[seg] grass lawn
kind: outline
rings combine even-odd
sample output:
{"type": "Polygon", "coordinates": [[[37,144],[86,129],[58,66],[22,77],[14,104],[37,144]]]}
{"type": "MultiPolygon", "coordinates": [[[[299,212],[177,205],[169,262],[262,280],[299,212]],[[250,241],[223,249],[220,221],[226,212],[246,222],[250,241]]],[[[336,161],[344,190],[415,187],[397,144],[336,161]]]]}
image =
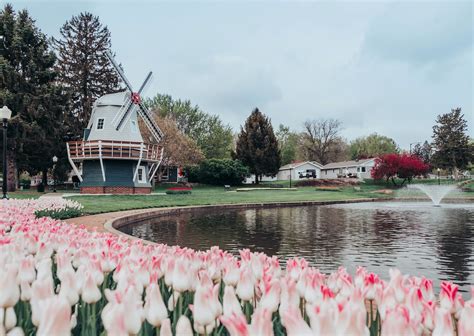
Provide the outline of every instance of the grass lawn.
{"type": "Polygon", "coordinates": [[[8,193],[8,197],[14,199],[35,199],[47,193],[40,193],[35,190],[16,190],[18,191],[8,193]]]}
{"type": "MultiPolygon", "coordinates": [[[[328,200],[340,200],[362,198],[382,198],[391,196],[371,192],[382,188],[380,186],[368,185],[369,186],[362,185],[360,191],[356,191],[353,187],[342,188],[340,192],[328,191],[317,191],[315,187],[302,187],[295,191],[278,190],[280,191],[265,190],[249,192],[245,192],[225,191],[223,187],[204,186],[194,188],[191,195],[122,195],[100,196],[74,196],[70,198],[81,203],[84,207],[84,214],[90,214],[144,208],[178,206],[225,204],[273,202],[317,201],[328,200]]],[[[156,192],[163,192],[166,188],[157,188],[156,192]]]]}

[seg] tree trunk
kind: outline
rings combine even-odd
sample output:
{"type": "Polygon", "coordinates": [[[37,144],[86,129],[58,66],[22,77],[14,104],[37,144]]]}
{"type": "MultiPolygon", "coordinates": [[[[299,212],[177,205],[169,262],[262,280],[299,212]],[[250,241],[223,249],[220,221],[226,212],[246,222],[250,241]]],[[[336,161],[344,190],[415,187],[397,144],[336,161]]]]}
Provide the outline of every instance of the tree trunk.
{"type": "Polygon", "coordinates": [[[257,184],[258,186],[259,182],[259,175],[257,174],[255,174],[255,184],[257,184]]]}
{"type": "Polygon", "coordinates": [[[43,170],[42,173],[42,182],[45,188],[46,189],[48,185],[48,181],[47,170],[43,170]]]}
{"type": "Polygon", "coordinates": [[[16,161],[16,156],[14,152],[8,150],[7,155],[7,190],[8,192],[12,192],[16,191],[17,185],[18,185],[16,161]]]}

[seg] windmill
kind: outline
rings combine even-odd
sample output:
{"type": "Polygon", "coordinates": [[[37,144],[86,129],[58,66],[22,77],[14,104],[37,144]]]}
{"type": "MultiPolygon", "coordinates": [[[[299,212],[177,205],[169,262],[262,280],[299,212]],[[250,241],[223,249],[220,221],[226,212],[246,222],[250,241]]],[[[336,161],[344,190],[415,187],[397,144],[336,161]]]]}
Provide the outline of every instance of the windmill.
{"type": "Polygon", "coordinates": [[[81,182],[81,193],[150,193],[152,180],[161,163],[163,155],[163,150],[157,143],[163,138],[163,134],[147,107],[142,101],[141,95],[151,80],[152,72],[148,74],[138,91],[134,91],[123,71],[110,53],[106,52],[107,57],[126,87],[125,91],[101,96],[95,101],[87,128],[84,131],[84,137],[82,141],[71,141],[67,142],[68,159],[75,173],[81,182]],[[155,144],[145,143],[138,127],[138,117],[142,120],[155,144]],[[80,172],[77,164],[82,165],[82,175],[80,172]]]}

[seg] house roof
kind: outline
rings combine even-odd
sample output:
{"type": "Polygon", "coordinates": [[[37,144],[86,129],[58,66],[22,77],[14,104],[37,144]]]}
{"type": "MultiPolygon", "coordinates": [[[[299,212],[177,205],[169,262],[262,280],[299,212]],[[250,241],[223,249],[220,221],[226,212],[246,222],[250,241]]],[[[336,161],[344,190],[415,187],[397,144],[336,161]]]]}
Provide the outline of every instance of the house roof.
{"type": "Polygon", "coordinates": [[[336,162],[330,163],[322,167],[324,168],[321,169],[333,169],[338,168],[355,167],[363,165],[368,163],[374,160],[373,158],[369,158],[371,159],[353,160],[348,161],[336,162]]]}
{"type": "Polygon", "coordinates": [[[296,168],[305,164],[309,164],[319,168],[320,168],[324,167],[319,163],[314,161],[304,161],[302,162],[296,162],[282,166],[279,170],[287,170],[296,168]]]}

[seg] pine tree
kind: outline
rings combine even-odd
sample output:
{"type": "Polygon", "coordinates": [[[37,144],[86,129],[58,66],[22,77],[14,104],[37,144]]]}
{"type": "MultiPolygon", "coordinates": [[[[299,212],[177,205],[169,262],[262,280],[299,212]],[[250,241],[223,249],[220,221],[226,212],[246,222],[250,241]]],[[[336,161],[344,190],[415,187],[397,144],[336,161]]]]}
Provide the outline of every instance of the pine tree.
{"type": "Polygon", "coordinates": [[[469,142],[469,137],[467,133],[467,122],[461,112],[461,108],[455,108],[457,109],[452,109],[450,113],[443,114],[438,116],[436,121],[437,123],[433,128],[433,145],[435,152],[432,159],[433,163],[442,168],[451,169],[457,178],[459,168],[460,169],[465,169],[469,164],[473,157],[473,149],[469,142]]]}
{"type": "Polygon", "coordinates": [[[65,161],[64,144],[62,140],[62,118],[67,102],[67,96],[62,88],[55,84],[56,73],[54,69],[56,58],[48,43],[46,36],[36,27],[35,23],[26,10],[15,13],[11,5],[6,5],[0,13],[0,34],[3,38],[0,42],[0,106],[7,105],[12,111],[12,118],[9,123],[8,134],[8,165],[9,169],[8,180],[9,191],[14,190],[16,185],[17,171],[46,172],[52,165],[51,159],[54,154],[65,161]]]}
{"type": "Polygon", "coordinates": [[[279,146],[270,121],[267,117],[256,108],[248,118],[238,137],[236,147],[235,158],[239,160],[248,167],[250,172],[255,175],[255,183],[259,184],[259,178],[263,175],[268,175],[275,176],[279,169],[281,160],[279,146]]]}
{"type": "Polygon", "coordinates": [[[63,25],[60,31],[62,39],[52,39],[58,55],[58,70],[60,74],[58,80],[69,89],[72,101],[72,108],[70,117],[71,131],[76,134],[80,134],[83,128],[87,126],[95,99],[105,94],[117,91],[119,82],[118,76],[104,53],[111,48],[111,34],[107,27],[101,24],[98,17],[86,12],[73,17],[63,25]]]}

